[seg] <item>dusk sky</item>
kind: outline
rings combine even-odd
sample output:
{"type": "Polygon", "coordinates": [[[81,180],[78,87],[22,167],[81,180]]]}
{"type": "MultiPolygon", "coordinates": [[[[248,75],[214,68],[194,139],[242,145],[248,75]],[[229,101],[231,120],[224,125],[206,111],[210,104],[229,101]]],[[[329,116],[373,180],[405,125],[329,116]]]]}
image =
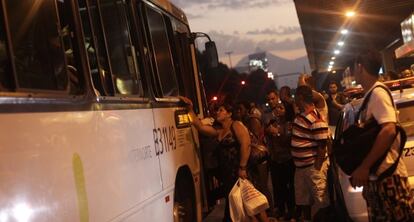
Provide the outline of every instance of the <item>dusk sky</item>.
{"type": "Polygon", "coordinates": [[[289,59],[294,59],[300,57],[305,56],[306,52],[293,0],[170,0],[183,10],[187,15],[192,32],[198,31],[208,33],[217,45],[220,61],[229,65],[229,60],[225,52],[232,51],[231,58],[234,67],[240,59],[248,54],[258,51],[267,51],[278,56],[289,59]]]}

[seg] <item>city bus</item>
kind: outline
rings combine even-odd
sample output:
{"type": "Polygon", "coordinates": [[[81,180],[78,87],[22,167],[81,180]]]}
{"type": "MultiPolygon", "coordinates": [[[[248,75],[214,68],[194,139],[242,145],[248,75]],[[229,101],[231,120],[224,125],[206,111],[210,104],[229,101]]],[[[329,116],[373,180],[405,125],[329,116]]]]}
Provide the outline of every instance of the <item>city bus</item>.
{"type": "MultiPolygon", "coordinates": [[[[148,221],[202,221],[201,161],[199,153],[198,135],[192,128],[185,108],[177,96],[185,96],[193,99],[196,112],[202,117],[206,111],[204,95],[196,60],[195,34],[191,34],[185,13],[166,0],[2,0],[0,14],[0,205],[0,222],[57,221],[61,222],[148,221]]],[[[209,49],[215,57],[217,52],[210,42],[209,49]]]]}

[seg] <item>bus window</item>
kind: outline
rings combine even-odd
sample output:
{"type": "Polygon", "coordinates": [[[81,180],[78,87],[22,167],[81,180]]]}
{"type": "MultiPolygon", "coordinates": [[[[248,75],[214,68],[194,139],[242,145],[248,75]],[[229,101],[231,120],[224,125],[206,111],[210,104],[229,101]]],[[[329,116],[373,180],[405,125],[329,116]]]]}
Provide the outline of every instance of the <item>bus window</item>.
{"type": "MultiPolygon", "coordinates": [[[[1,20],[0,29],[0,91],[11,91],[15,88],[12,71],[11,68],[11,64],[7,47],[6,38],[6,34],[4,25],[3,20],[1,20]]],[[[0,10],[0,18],[4,18],[4,15],[2,10],[0,10]]]]}
{"type": "Polygon", "coordinates": [[[63,45],[60,33],[61,28],[59,24],[56,8],[56,1],[48,1],[27,0],[23,1],[7,1],[5,4],[8,16],[8,23],[14,56],[14,65],[17,82],[17,89],[24,90],[29,89],[52,90],[67,91],[69,86],[67,70],[66,67],[67,63],[63,45]]]}
{"type": "Polygon", "coordinates": [[[166,27],[164,20],[161,14],[149,7],[146,7],[147,14],[148,18],[147,18],[149,30],[152,42],[152,48],[154,55],[154,65],[158,75],[158,79],[161,85],[161,96],[159,91],[157,94],[158,97],[178,96],[178,86],[173,63],[170,50],[166,27]]]}
{"type": "Polygon", "coordinates": [[[94,87],[99,95],[104,96],[114,96],[114,91],[113,82],[106,49],[105,44],[104,36],[101,25],[100,21],[100,17],[96,1],[88,1],[89,5],[87,4],[86,0],[79,0],[79,8],[82,21],[82,25],[84,33],[84,41],[86,50],[88,54],[91,75],[94,87]]]}
{"type": "Polygon", "coordinates": [[[121,0],[100,0],[101,17],[103,22],[105,37],[106,37],[108,54],[109,55],[112,73],[117,94],[128,95],[142,95],[143,90],[139,81],[138,83],[138,70],[136,58],[136,49],[131,40],[130,31],[128,21],[128,15],[126,11],[127,7],[125,1],[121,0]]]}
{"type": "Polygon", "coordinates": [[[74,24],[72,18],[72,11],[70,10],[72,1],[68,0],[62,1],[57,1],[60,21],[60,25],[61,29],[59,34],[62,39],[64,52],[65,52],[67,64],[67,74],[69,78],[70,88],[70,94],[82,94],[84,90],[84,82],[80,72],[77,67],[81,67],[79,59],[79,56],[75,56],[78,54],[76,46],[75,36],[73,32],[74,28],[74,24]]]}
{"type": "Polygon", "coordinates": [[[179,84],[180,94],[185,96],[189,98],[193,101],[195,110],[194,111],[198,114],[198,103],[196,87],[196,81],[194,75],[191,53],[190,44],[191,44],[190,37],[190,33],[188,27],[174,18],[166,18],[166,23],[168,28],[168,32],[169,36],[172,41],[171,45],[173,54],[175,69],[177,73],[177,77],[179,80],[179,84]]]}

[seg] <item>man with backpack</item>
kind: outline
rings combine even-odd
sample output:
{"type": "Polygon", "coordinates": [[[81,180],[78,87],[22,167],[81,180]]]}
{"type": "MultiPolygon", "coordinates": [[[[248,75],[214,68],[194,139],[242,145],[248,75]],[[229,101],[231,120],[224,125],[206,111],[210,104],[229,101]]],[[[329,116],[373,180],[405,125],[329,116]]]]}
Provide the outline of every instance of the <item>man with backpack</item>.
{"type": "Polygon", "coordinates": [[[413,212],[414,206],[413,197],[409,194],[410,189],[406,167],[400,155],[400,137],[396,130],[397,118],[396,112],[391,95],[385,85],[378,81],[379,74],[378,73],[381,67],[381,56],[377,51],[368,50],[358,55],[353,66],[352,72],[355,77],[357,83],[361,84],[365,91],[365,95],[370,95],[365,109],[360,111],[359,120],[360,123],[367,123],[370,121],[376,121],[381,128],[376,138],[373,146],[360,165],[352,172],[350,180],[352,186],[363,186],[363,196],[366,201],[368,209],[369,220],[373,222],[384,221],[414,221],[414,216],[413,212]],[[384,173],[396,163],[394,172],[390,175],[384,177],[384,173]],[[374,171],[373,166],[383,157],[385,157],[379,165],[374,171]]]}

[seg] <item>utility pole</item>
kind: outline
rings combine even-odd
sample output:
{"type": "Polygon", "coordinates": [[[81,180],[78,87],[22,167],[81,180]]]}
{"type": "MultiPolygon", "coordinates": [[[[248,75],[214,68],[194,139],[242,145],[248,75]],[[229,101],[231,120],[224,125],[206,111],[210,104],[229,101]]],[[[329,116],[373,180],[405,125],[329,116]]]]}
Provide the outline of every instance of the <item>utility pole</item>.
{"type": "Polygon", "coordinates": [[[232,66],[231,55],[233,52],[234,51],[229,51],[224,53],[227,54],[229,59],[230,70],[231,68],[232,70],[232,66]]]}

